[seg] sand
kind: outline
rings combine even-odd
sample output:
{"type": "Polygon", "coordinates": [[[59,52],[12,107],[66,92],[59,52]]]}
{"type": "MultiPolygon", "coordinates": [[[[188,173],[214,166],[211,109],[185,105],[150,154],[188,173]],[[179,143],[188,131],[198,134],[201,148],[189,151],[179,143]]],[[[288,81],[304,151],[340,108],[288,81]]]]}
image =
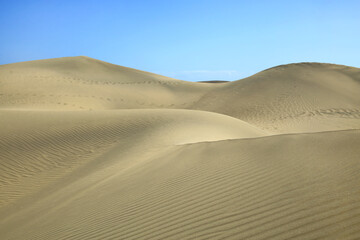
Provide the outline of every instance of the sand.
{"type": "Polygon", "coordinates": [[[360,239],[360,69],[340,65],[316,63],[303,63],[278,66],[237,81],[229,82],[187,82],[112,64],[86,57],[69,57],[0,65],[0,239],[360,239]]]}

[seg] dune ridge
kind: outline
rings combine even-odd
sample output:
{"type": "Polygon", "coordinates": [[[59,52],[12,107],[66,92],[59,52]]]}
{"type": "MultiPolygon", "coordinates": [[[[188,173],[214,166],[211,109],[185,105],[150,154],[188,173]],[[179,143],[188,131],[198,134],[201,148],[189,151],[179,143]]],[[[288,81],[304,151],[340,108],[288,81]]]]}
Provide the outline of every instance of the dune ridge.
{"type": "Polygon", "coordinates": [[[303,63],[283,65],[265,70],[247,78],[231,82],[188,82],[121,66],[82,56],[24,62],[0,66],[0,178],[0,239],[194,239],[360,239],[360,175],[360,68],[320,63],[303,63]]]}

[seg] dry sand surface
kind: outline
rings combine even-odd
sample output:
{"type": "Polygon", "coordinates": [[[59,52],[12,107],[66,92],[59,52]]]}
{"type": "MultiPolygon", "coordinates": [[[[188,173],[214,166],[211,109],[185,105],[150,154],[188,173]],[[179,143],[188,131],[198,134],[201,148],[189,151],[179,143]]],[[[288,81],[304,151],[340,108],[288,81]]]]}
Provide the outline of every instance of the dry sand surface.
{"type": "Polygon", "coordinates": [[[315,63],[303,63],[278,66],[235,82],[187,82],[112,64],[86,57],[71,57],[0,65],[0,240],[22,239],[212,239],[360,239],[360,69],[339,65],[315,63]]]}

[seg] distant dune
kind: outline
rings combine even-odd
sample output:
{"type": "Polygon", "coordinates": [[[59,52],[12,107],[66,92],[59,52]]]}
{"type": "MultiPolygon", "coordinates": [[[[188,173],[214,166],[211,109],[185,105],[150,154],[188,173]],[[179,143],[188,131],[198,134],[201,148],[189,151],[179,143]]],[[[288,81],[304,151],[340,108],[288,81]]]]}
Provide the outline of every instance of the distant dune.
{"type": "Polygon", "coordinates": [[[216,80],[209,80],[207,81],[199,81],[197,82],[204,83],[225,83],[230,81],[216,80]]]}
{"type": "Polygon", "coordinates": [[[360,68],[321,63],[299,63],[279,66],[265,70],[247,78],[231,82],[222,81],[188,82],[108,63],[87,57],[67,57],[0,65],[0,182],[0,239],[242,239],[360,239],[360,68]]]}

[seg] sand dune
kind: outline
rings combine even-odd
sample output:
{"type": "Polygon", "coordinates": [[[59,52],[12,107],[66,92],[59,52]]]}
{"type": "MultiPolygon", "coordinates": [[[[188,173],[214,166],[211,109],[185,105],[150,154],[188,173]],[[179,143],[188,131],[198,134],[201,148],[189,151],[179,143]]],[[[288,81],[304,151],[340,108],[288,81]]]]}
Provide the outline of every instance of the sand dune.
{"type": "Polygon", "coordinates": [[[220,85],[216,89],[205,95],[192,108],[216,112],[239,118],[243,120],[273,132],[280,133],[296,132],[325,131],[359,128],[360,110],[360,69],[337,65],[313,63],[302,63],[281,66],[264,71],[242,80],[220,85]]]}
{"type": "Polygon", "coordinates": [[[242,80],[220,83],[192,83],[115,65],[86,57],[74,57],[25,62],[0,66],[0,186],[0,239],[360,239],[360,69],[332,64],[308,63],[284,65],[269,69],[242,80]]]}
{"type": "Polygon", "coordinates": [[[207,112],[186,110],[140,110],[104,111],[68,111],[64,112],[56,111],[20,111],[4,110],[0,112],[3,117],[0,121],[2,126],[9,126],[1,129],[0,147],[1,171],[0,182],[1,192],[6,193],[7,198],[1,199],[0,207],[19,198],[27,192],[32,193],[44,186],[62,177],[67,173],[89,162],[114,148],[118,148],[123,142],[134,142],[141,147],[153,147],[219,140],[257,137],[266,135],[266,133],[240,120],[223,115],[207,112]]]}
{"type": "Polygon", "coordinates": [[[276,133],[329,131],[334,130],[355,129],[359,127],[360,111],[360,69],[333,64],[305,63],[285,65],[269,69],[242,80],[218,84],[204,83],[200,84],[173,79],[150,73],[115,65],[86,57],[74,57],[25,62],[0,66],[0,77],[2,86],[0,90],[0,108],[13,109],[99,110],[104,109],[191,109],[215,112],[238,118],[265,130],[276,133]]]}
{"type": "Polygon", "coordinates": [[[201,84],[177,80],[170,78],[150,73],[115,65],[86,57],[76,57],[72,58],[63,58],[19,63],[0,66],[0,77],[2,81],[1,96],[1,108],[57,109],[66,110],[97,110],[102,109],[157,108],[187,108],[196,102],[206,92],[213,88],[213,84],[201,84]]]}

